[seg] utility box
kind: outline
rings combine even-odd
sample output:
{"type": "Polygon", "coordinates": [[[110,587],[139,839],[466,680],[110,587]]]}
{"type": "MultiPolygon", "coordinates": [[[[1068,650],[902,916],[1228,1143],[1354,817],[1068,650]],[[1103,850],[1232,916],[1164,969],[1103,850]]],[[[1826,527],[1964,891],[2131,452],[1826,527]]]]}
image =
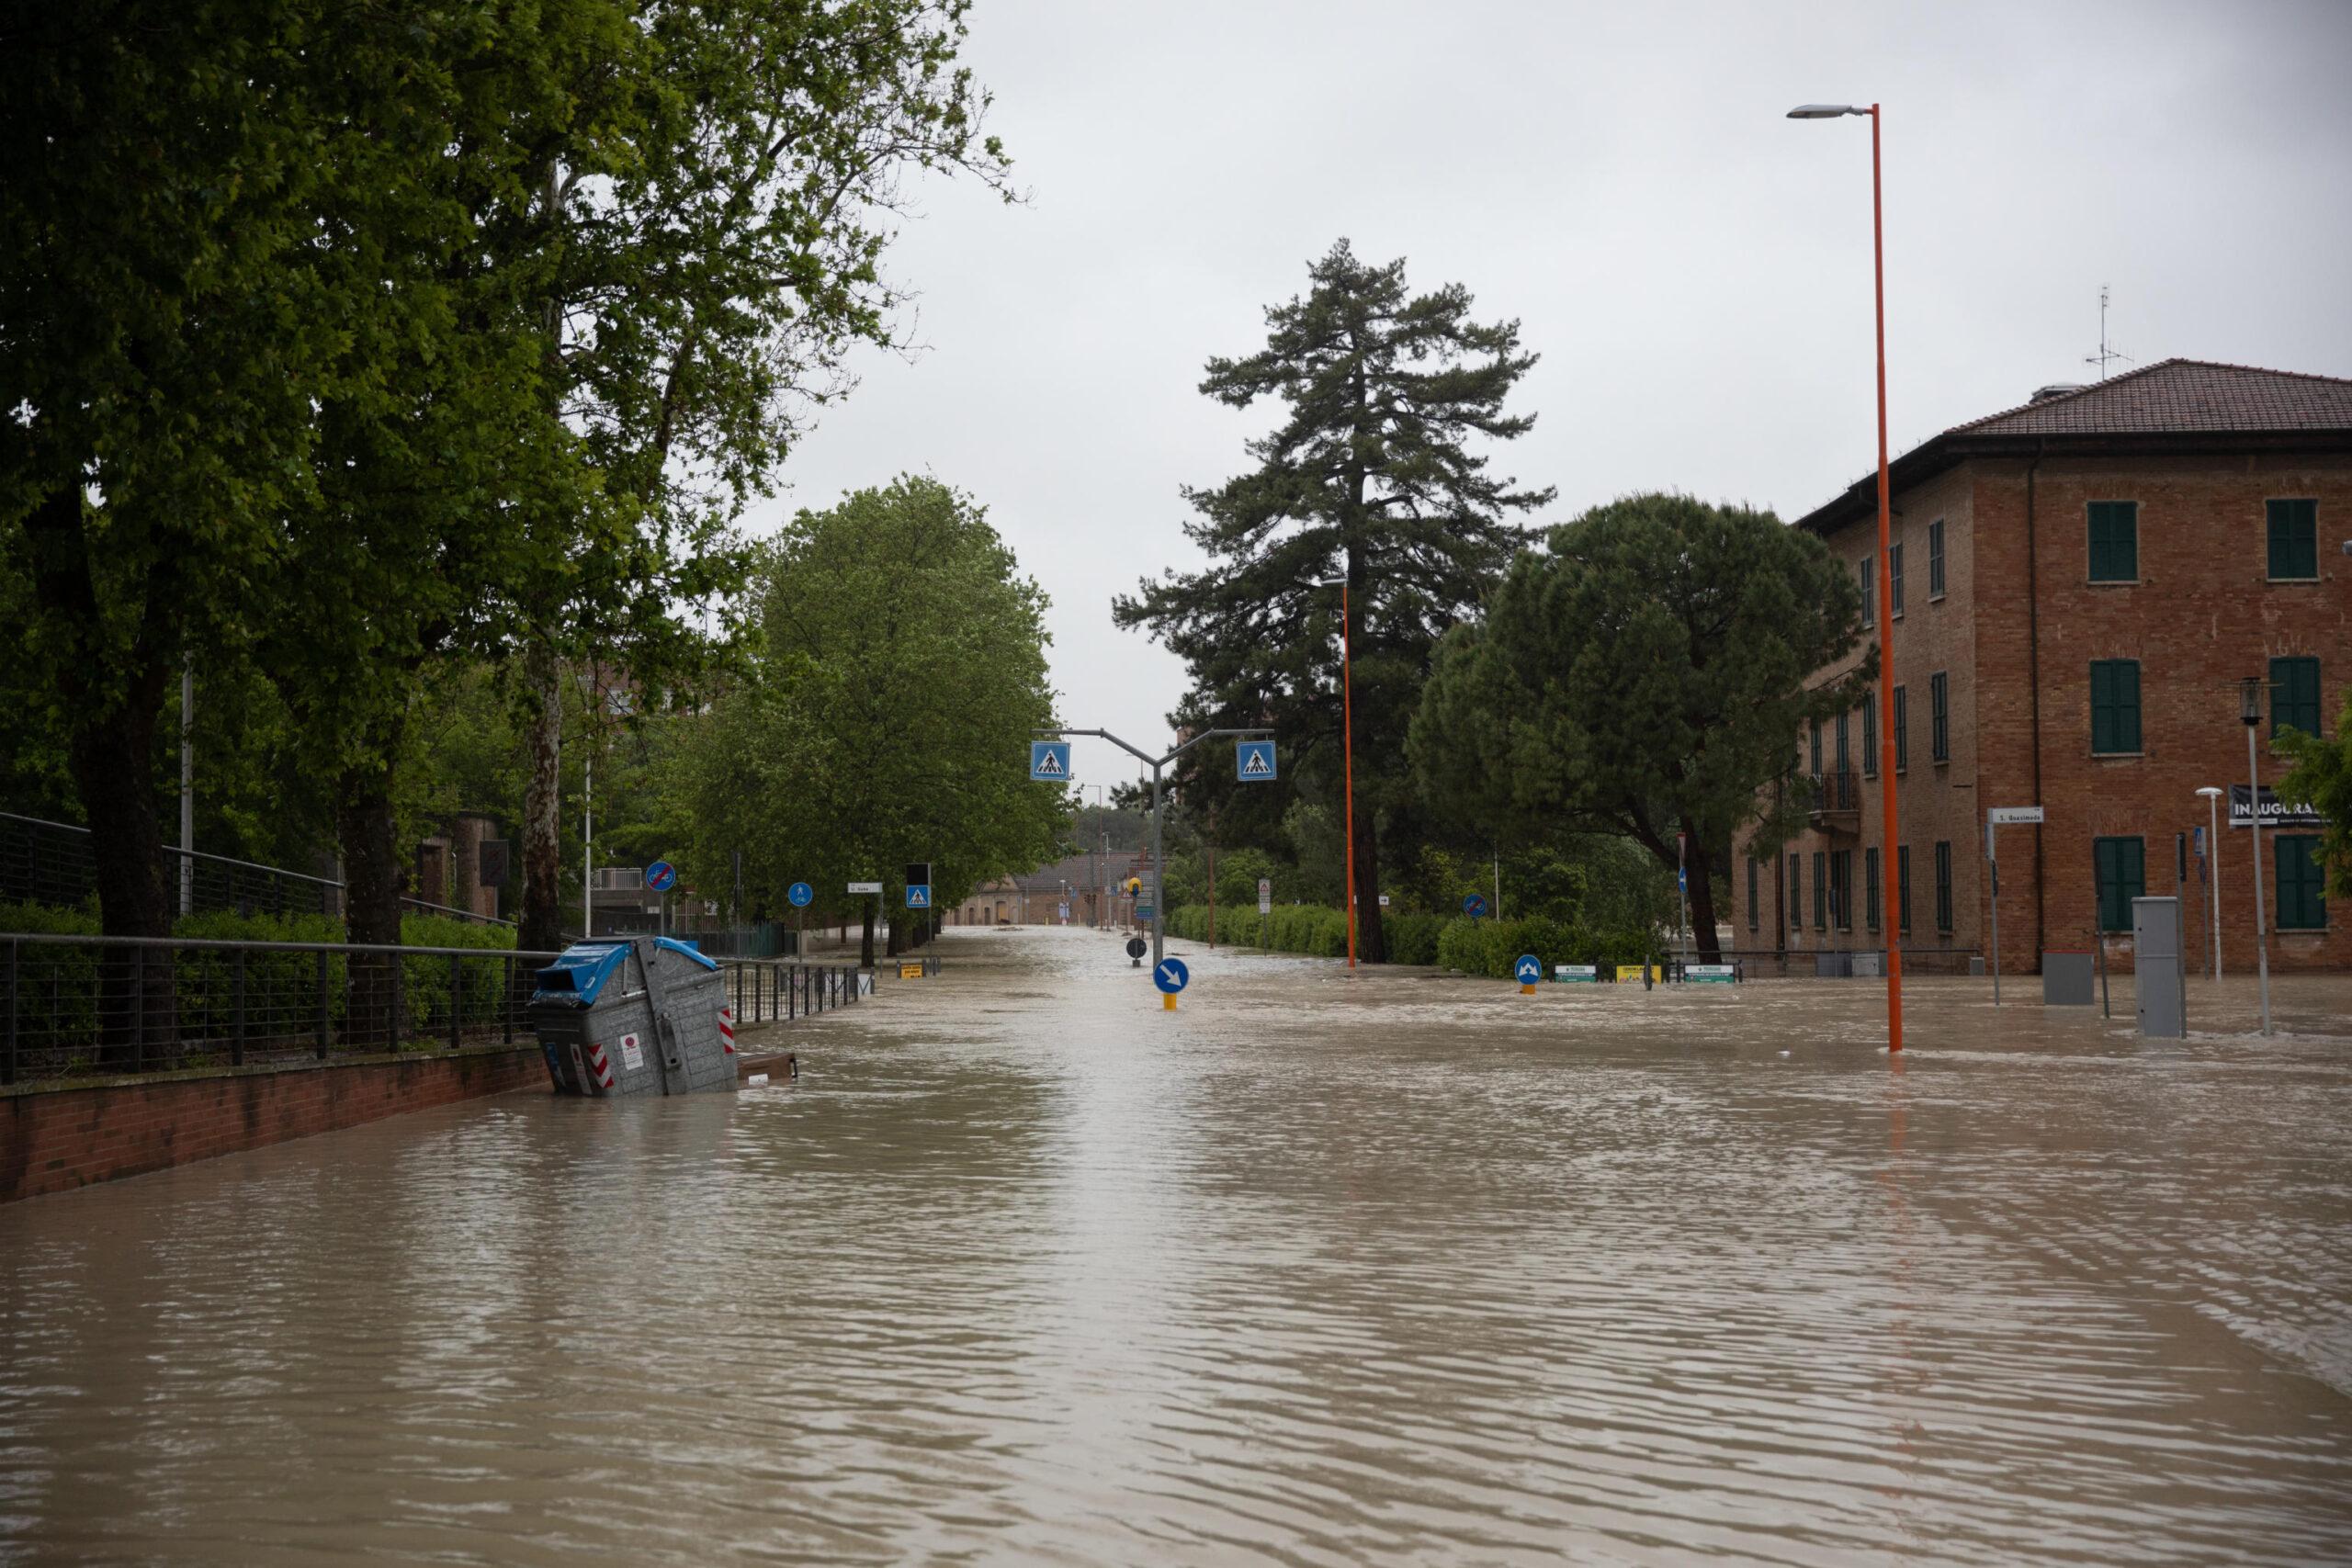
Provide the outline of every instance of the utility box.
{"type": "Polygon", "coordinates": [[[2095,1000],[2096,970],[2094,954],[2087,951],[2046,951],[2042,955],[2043,1002],[2047,1006],[2091,1006],[2095,1000]]]}
{"type": "Polygon", "coordinates": [[[2132,900],[2137,1018],[2139,1032],[2146,1037],[2186,1038],[2185,963],[2180,899],[2176,897],[2139,897],[2132,900]]]}
{"type": "Polygon", "coordinates": [[[539,971],[528,1011],[557,1092],[598,1097],[732,1091],[738,1087],[731,1012],[719,965],[690,947],[668,938],[641,938],[630,941],[581,942],[567,950],[555,964],[539,971]]]}
{"type": "Polygon", "coordinates": [[[1883,972],[1880,952],[1875,949],[1853,952],[1849,956],[1850,978],[1880,978],[1883,972]]]}
{"type": "Polygon", "coordinates": [[[1821,952],[1815,954],[1816,978],[1849,978],[1852,974],[1851,954],[1842,952],[1821,952]]]}

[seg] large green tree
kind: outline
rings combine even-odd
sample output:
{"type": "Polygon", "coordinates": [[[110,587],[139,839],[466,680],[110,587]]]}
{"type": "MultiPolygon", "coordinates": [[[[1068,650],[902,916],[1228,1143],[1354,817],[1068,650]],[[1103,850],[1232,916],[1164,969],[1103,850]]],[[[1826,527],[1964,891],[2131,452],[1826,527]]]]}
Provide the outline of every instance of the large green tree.
{"type": "Polygon", "coordinates": [[[2335,721],[2334,737],[2307,735],[2290,727],[2280,734],[2275,749],[2285,751],[2295,764],[2277,788],[2281,801],[2312,807],[2328,823],[2322,838],[2320,857],[2329,892],[2339,898],[2352,898],[2352,693],[2348,693],[2335,721]]]}
{"type": "MultiPolygon", "coordinates": [[[[1351,626],[1355,807],[1354,852],[1362,954],[1375,963],[1386,955],[1377,901],[1385,836],[1412,807],[1403,745],[1438,637],[1472,608],[1524,536],[1507,515],[1544,504],[1552,495],[1492,474],[1473,441],[1513,439],[1532,427],[1533,416],[1504,412],[1507,396],[1536,359],[1520,349],[1517,322],[1476,323],[1463,286],[1409,294],[1401,260],[1376,266],[1358,260],[1344,239],[1310,267],[1310,291],[1267,311],[1267,345],[1248,358],[1210,360],[1202,391],[1236,409],[1275,399],[1285,411],[1276,429],[1247,446],[1258,467],[1215,488],[1184,492],[1199,514],[1186,533],[1211,559],[1203,572],[1166,573],[1114,604],[1119,625],[1147,627],[1187,661],[1194,686],[1172,718],[1182,728],[1272,725],[1294,750],[1292,773],[1337,794],[1342,718],[1340,596],[1321,581],[1344,579],[1351,626]]],[[[1210,767],[1193,767],[1180,783],[1194,812],[1216,811],[1227,832],[1276,842],[1288,792],[1239,795],[1210,767]]]]}
{"type": "MultiPolygon", "coordinates": [[[[1045,598],[971,500],[930,479],[902,478],[885,489],[857,491],[824,513],[803,512],[763,555],[759,577],[760,612],[741,683],[720,701],[686,758],[694,833],[684,869],[705,887],[727,885],[735,852],[744,854],[746,887],[775,895],[793,880],[808,880],[832,904],[849,880],[881,880],[895,908],[906,863],[931,862],[937,905],[952,905],[989,877],[1038,865],[1064,841],[1071,812],[1064,791],[1030,783],[1024,765],[1030,739],[1054,717],[1046,659],[1045,598]]],[[[866,907],[865,962],[873,962],[873,909],[866,907]]],[[[892,921],[893,952],[908,922],[892,921]]]]}
{"type": "Polygon", "coordinates": [[[1810,685],[1816,672],[1850,656],[1861,641],[1858,589],[1816,536],[1782,525],[1770,512],[1706,504],[1682,495],[1646,493],[1600,506],[1550,532],[1546,547],[1519,556],[1477,619],[1448,634],[1411,730],[1410,758],[1435,807],[1495,835],[1609,830],[1630,838],[1668,868],[1678,864],[1677,834],[1690,836],[1691,918],[1702,955],[1717,956],[1711,868],[1739,829],[1765,812],[1765,784],[1787,772],[1800,728],[1860,704],[1876,671],[1875,648],[1843,675],[1810,685]]]}
{"type": "MultiPolygon", "coordinates": [[[[748,500],[767,491],[795,436],[820,407],[849,391],[848,356],[860,344],[894,344],[900,295],[880,266],[904,210],[905,181],[925,171],[967,174],[1009,197],[1002,148],[981,126],[988,97],[959,63],[969,0],[839,0],[781,6],[760,0],[631,0],[627,155],[555,142],[544,157],[537,205],[518,240],[560,247],[560,271],[540,305],[553,378],[551,411],[580,431],[602,490],[543,513],[548,542],[521,596],[531,761],[525,809],[523,942],[550,946],[560,928],[560,670],[587,657],[620,663],[650,700],[705,673],[710,648],[695,632],[697,608],[724,604],[746,569],[730,525],[748,500]]],[[[588,60],[582,96],[607,93],[588,60]]]]}

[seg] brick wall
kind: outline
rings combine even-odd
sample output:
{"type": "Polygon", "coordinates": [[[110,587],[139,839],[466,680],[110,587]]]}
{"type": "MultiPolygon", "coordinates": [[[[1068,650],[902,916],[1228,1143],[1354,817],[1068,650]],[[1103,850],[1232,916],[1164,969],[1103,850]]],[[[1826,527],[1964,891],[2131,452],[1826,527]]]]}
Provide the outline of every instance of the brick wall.
{"type": "Polygon", "coordinates": [[[74,1087],[27,1086],[0,1093],[0,1202],[168,1168],[466,1099],[548,1085],[548,1071],[537,1045],[310,1065],[287,1069],[233,1069],[74,1087]]]}

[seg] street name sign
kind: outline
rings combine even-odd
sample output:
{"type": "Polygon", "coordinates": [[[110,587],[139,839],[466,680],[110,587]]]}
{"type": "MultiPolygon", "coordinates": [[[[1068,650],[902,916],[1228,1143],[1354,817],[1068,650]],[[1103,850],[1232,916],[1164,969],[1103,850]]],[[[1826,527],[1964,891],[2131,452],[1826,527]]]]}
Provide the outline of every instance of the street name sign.
{"type": "Polygon", "coordinates": [[[1237,778],[1243,782],[1272,782],[1277,777],[1275,745],[1272,740],[1246,740],[1238,743],[1236,750],[1237,778]]]}
{"type": "Polygon", "coordinates": [[[787,890],[787,900],[794,908],[806,908],[813,902],[813,887],[804,881],[795,881],[787,890]]]}
{"type": "Polygon", "coordinates": [[[644,884],[648,889],[659,893],[667,891],[675,884],[676,874],[674,866],[666,861],[658,861],[646,868],[643,878],[644,884]]]}
{"type": "Polygon", "coordinates": [[[863,881],[847,883],[847,893],[854,895],[879,895],[883,890],[883,884],[878,881],[863,881]]]}
{"type": "Polygon", "coordinates": [[[1070,741],[1032,741],[1030,777],[1035,782],[1065,783],[1070,778],[1070,741]]]}
{"type": "Polygon", "coordinates": [[[2044,808],[2038,806],[1989,808],[1987,822],[1993,826],[2040,824],[2044,822],[2044,808]]]}

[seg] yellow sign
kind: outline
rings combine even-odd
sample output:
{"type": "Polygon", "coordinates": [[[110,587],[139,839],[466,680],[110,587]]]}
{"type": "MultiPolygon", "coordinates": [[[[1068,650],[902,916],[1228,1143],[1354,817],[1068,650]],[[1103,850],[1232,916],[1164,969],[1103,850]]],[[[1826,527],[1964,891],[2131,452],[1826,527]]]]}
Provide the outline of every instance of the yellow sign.
{"type": "Polygon", "coordinates": [[[1621,965],[1616,966],[1616,979],[1621,982],[1632,981],[1636,982],[1642,981],[1645,976],[1663,979],[1653,967],[1642,965],[1621,965]]]}
{"type": "Polygon", "coordinates": [[[923,977],[925,970],[924,964],[920,962],[902,962],[899,968],[899,978],[904,979],[912,979],[923,977]]]}

